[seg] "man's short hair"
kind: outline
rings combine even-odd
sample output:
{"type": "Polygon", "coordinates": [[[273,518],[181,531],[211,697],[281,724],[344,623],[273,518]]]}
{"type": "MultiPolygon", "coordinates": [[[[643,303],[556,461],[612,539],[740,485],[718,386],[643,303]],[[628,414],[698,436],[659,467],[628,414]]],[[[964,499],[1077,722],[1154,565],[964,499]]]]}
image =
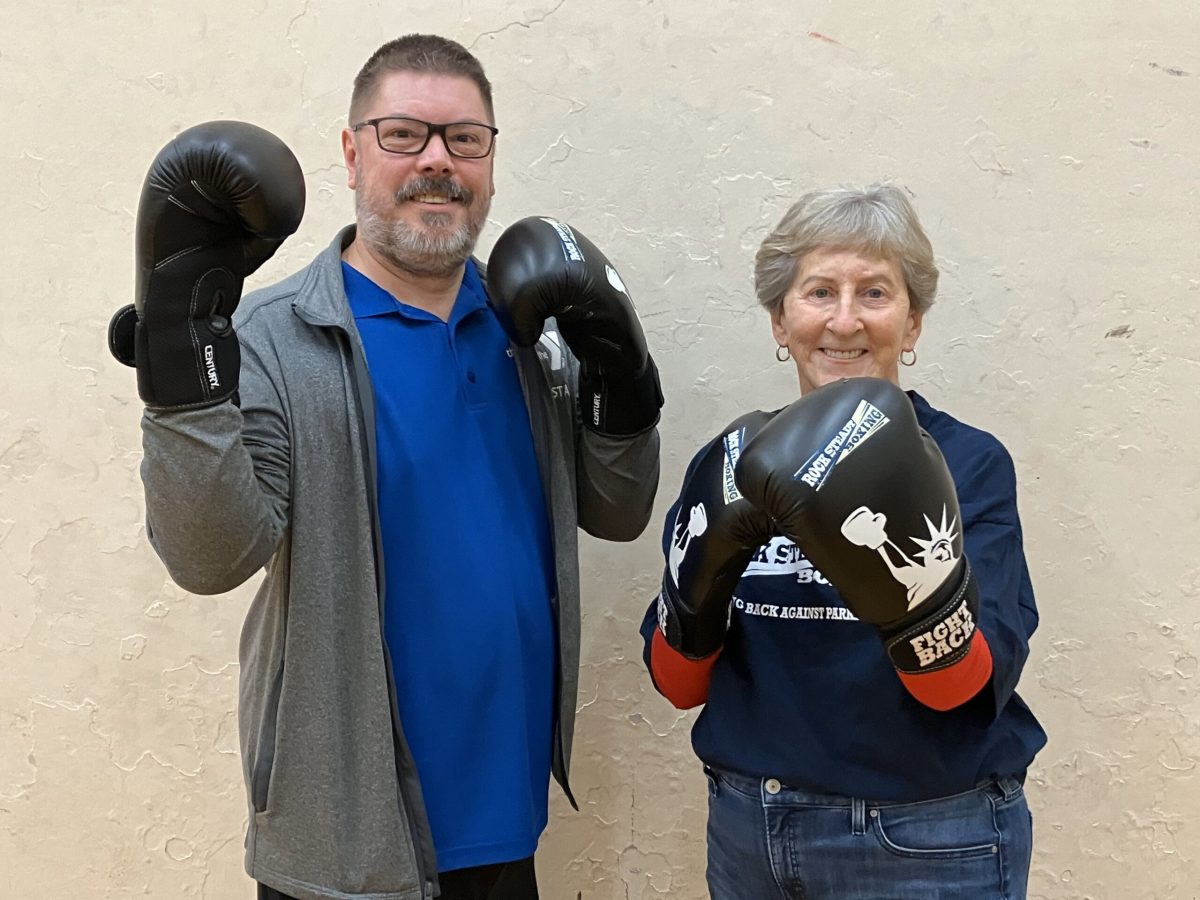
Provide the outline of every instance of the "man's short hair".
{"type": "Polygon", "coordinates": [[[349,124],[353,125],[358,121],[380,79],[387,74],[406,71],[467,78],[474,82],[480,91],[492,124],[495,118],[490,84],[479,61],[462,44],[436,35],[422,34],[409,34],[386,43],[373,53],[355,77],[349,111],[349,124]]]}

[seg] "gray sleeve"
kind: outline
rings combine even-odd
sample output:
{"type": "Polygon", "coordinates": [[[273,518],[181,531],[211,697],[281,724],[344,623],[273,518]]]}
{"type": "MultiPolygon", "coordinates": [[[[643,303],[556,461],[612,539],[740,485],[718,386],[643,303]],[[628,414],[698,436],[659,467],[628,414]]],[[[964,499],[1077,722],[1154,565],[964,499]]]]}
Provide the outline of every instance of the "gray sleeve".
{"type": "Polygon", "coordinates": [[[578,519],[580,527],[597,538],[614,541],[632,541],[642,533],[649,521],[659,479],[660,439],[656,426],[632,437],[612,437],[598,434],[586,428],[579,428],[576,459],[578,519]]]}
{"type": "Polygon", "coordinates": [[[247,580],[269,561],[287,527],[290,471],[288,428],[281,401],[258,356],[243,343],[240,383],[241,408],[230,402],[199,410],[164,412],[146,410],[142,420],[144,457],[141,468],[146,503],[148,538],[174,581],[185,590],[203,595],[227,592],[247,580]]]}

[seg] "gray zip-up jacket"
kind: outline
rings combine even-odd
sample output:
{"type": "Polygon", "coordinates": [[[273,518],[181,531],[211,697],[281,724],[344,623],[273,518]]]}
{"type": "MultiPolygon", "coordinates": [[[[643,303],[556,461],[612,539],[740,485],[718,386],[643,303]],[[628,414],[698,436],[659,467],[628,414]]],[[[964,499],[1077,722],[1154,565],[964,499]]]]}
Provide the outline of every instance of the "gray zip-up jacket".
{"type": "MultiPolygon", "coordinates": [[[[200,410],[145,413],[143,475],[149,539],[180,587],[201,594],[225,593],[266,567],[266,576],[250,607],[241,636],[239,728],[250,811],[245,863],[249,876],[303,900],[429,900],[436,892],[436,859],[415,769],[396,710],[390,660],[382,633],[383,579],[377,504],[373,393],[361,342],[343,288],[340,255],[355,233],[350,226],[307,267],[278,284],[245,297],[234,318],[241,345],[240,408],[229,402],[200,410]]],[[[571,801],[568,773],[577,697],[580,627],[577,526],[604,540],[636,539],[648,521],[658,480],[659,441],[656,429],[618,440],[581,428],[576,405],[577,364],[550,321],[536,348],[512,347],[527,405],[552,527],[557,578],[555,610],[560,662],[553,773],[571,801]]]]}

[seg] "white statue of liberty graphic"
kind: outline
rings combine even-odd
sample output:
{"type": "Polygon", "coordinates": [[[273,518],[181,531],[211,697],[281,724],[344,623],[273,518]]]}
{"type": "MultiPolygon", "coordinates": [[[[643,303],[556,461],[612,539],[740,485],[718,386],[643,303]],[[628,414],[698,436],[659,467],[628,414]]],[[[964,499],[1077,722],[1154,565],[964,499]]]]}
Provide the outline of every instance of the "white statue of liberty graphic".
{"type": "Polygon", "coordinates": [[[846,518],[841,527],[842,534],[852,543],[877,551],[893,576],[907,589],[908,609],[912,610],[927,598],[951,574],[958,562],[954,549],[956,518],[947,524],[947,510],[943,507],[940,526],[935,526],[928,516],[923,516],[929,532],[928,539],[913,537],[913,541],[923,548],[915,554],[921,562],[911,559],[890,540],[886,533],[887,518],[884,514],[874,512],[864,506],[855,510],[846,518]]]}

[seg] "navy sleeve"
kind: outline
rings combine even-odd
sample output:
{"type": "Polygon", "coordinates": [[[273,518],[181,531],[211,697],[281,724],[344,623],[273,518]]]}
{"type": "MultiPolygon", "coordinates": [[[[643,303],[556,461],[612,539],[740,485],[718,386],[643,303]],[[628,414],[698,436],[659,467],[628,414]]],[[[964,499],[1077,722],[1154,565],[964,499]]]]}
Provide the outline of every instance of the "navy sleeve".
{"type": "Polygon", "coordinates": [[[990,689],[982,692],[972,703],[986,703],[988,718],[994,718],[1004,707],[1014,692],[1029,653],[1029,639],[1037,627],[1039,618],[1023,548],[1022,532],[1017,507],[1015,471],[1011,457],[1001,444],[989,436],[988,446],[973,454],[961,478],[955,477],[964,531],[965,553],[975,571],[980,594],[979,627],[985,636],[994,659],[990,689]]]}

